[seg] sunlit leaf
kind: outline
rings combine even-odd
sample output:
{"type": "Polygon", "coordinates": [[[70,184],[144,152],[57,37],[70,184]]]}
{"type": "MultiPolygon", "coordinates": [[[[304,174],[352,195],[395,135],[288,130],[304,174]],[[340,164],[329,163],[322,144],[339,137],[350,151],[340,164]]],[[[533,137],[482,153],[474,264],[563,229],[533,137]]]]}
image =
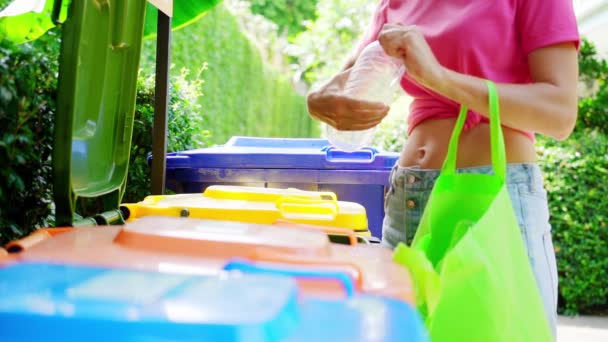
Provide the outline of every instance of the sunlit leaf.
{"type": "MultiPolygon", "coordinates": [[[[182,28],[192,23],[207,13],[211,9],[221,2],[221,0],[198,0],[194,1],[190,0],[175,0],[174,5],[172,23],[172,27],[174,30],[182,28]]],[[[147,8],[144,32],[144,38],[151,38],[156,36],[157,18],[158,10],[150,4],[148,4],[147,8]]]]}
{"type": "MultiPolygon", "coordinates": [[[[52,20],[52,12],[54,1],[48,0],[40,13],[33,12],[29,12],[13,16],[5,16],[0,18],[0,41],[6,39],[18,44],[37,39],[55,26],[52,20]]],[[[61,15],[65,15],[70,2],[69,0],[63,0],[61,15]]],[[[12,3],[17,3],[23,0],[15,0],[3,8],[9,7],[12,3]]]]}

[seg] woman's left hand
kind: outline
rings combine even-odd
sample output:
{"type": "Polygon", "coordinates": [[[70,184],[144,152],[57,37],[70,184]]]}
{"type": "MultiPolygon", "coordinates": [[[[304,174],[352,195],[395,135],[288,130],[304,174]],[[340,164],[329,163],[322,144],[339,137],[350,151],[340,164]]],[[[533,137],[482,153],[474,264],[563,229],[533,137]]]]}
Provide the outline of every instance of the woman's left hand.
{"type": "Polygon", "coordinates": [[[416,26],[406,26],[395,24],[385,24],[379,36],[378,40],[388,55],[402,59],[405,65],[407,74],[420,84],[432,90],[440,89],[442,83],[445,79],[443,75],[445,71],[444,67],[439,63],[423,35],[416,26]]]}

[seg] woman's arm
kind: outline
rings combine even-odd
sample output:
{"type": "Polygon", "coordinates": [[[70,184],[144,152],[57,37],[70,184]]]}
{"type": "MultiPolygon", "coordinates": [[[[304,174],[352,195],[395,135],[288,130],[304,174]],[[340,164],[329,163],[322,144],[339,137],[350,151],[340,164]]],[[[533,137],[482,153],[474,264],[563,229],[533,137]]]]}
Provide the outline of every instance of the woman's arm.
{"type": "MultiPolygon", "coordinates": [[[[573,44],[561,44],[547,47],[536,50],[529,55],[528,60],[534,84],[498,84],[498,90],[500,97],[502,123],[506,126],[522,130],[537,132],[561,140],[566,139],[574,128],[577,116],[577,86],[578,74],[577,53],[573,44]]],[[[433,90],[457,102],[468,105],[471,109],[480,113],[488,113],[487,88],[483,80],[446,69],[444,78],[435,84],[433,90]]]]}
{"type": "MultiPolygon", "coordinates": [[[[537,49],[529,54],[528,61],[533,83],[525,84],[498,84],[501,109],[501,121],[506,126],[525,131],[534,131],[561,140],[567,138],[573,130],[577,116],[577,95],[578,73],[577,51],[573,44],[565,43],[537,49]]],[[[487,88],[483,79],[459,73],[445,68],[439,64],[421,33],[414,27],[406,27],[398,25],[386,25],[380,35],[380,41],[387,53],[403,59],[409,75],[422,85],[454,101],[465,105],[472,110],[484,115],[488,114],[487,88]]]]}

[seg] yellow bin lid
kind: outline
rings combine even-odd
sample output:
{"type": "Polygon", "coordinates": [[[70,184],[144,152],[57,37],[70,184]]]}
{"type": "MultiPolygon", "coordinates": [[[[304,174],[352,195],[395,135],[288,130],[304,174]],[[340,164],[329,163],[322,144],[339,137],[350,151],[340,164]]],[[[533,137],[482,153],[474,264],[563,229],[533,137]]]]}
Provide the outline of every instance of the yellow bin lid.
{"type": "Polygon", "coordinates": [[[365,209],[362,205],[352,202],[338,201],[334,193],[326,192],[305,191],[296,189],[284,189],[237,186],[217,186],[209,186],[203,194],[186,194],[155,196],[148,196],[142,202],[122,205],[123,214],[129,222],[145,216],[173,216],[236,221],[263,224],[273,224],[278,220],[284,220],[313,225],[349,229],[366,236],[368,232],[368,223],[365,209]]]}

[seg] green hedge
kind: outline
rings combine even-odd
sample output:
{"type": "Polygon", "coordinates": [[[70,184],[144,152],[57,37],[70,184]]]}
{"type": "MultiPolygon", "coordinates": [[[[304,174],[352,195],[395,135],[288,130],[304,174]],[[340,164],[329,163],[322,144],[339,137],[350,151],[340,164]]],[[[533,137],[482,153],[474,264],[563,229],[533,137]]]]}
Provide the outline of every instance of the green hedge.
{"type": "Polygon", "coordinates": [[[561,309],[568,314],[591,311],[608,303],[608,180],[608,137],[596,129],[581,129],[567,140],[559,143],[548,139],[541,139],[539,146],[540,161],[546,180],[554,242],[558,265],[561,301],[561,309]]]}
{"type": "MultiPolygon", "coordinates": [[[[307,112],[305,98],[294,91],[287,77],[280,74],[265,64],[256,45],[241,31],[236,18],[222,5],[218,5],[199,21],[183,29],[174,32],[172,44],[172,62],[177,68],[186,67],[194,72],[189,76],[192,81],[201,75],[204,80],[202,87],[204,94],[200,102],[203,110],[210,120],[204,128],[211,132],[213,143],[223,143],[234,135],[297,137],[318,136],[318,124],[311,120],[307,112]]],[[[149,69],[153,67],[155,41],[146,41],[144,45],[144,66],[149,69]]]]}
{"type": "Polygon", "coordinates": [[[59,34],[54,29],[37,41],[13,47],[7,40],[0,41],[0,222],[0,244],[29,233],[37,227],[52,223],[51,188],[51,157],[56,95],[59,45],[59,34]]]}
{"type": "Polygon", "coordinates": [[[548,190],[555,246],[558,263],[562,308],[566,313],[589,312],[608,306],[608,136],[608,63],[598,56],[594,46],[584,39],[579,52],[579,67],[581,81],[591,89],[579,102],[579,115],[576,127],[572,136],[563,143],[540,137],[539,142],[540,162],[546,176],[546,185],[548,190]]]}

